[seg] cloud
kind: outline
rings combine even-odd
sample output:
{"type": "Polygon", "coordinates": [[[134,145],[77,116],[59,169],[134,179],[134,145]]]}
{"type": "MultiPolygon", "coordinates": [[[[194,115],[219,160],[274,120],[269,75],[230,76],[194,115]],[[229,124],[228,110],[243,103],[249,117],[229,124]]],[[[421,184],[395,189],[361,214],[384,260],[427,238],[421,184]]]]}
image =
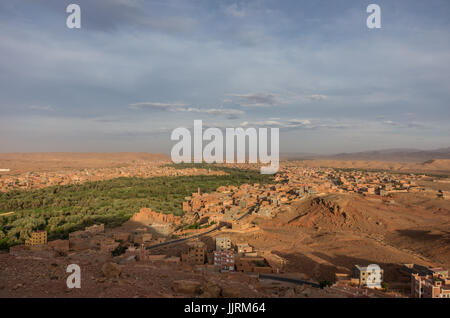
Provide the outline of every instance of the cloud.
{"type": "Polygon", "coordinates": [[[361,129],[371,124],[377,124],[375,123],[366,123],[346,121],[347,122],[339,121],[332,119],[316,119],[312,120],[308,119],[289,119],[285,120],[274,120],[252,121],[245,121],[240,124],[243,127],[277,127],[281,130],[317,130],[340,129],[338,130],[347,129],[361,129]]]}
{"type": "Polygon", "coordinates": [[[143,102],[139,103],[130,104],[128,108],[135,109],[150,109],[175,112],[200,113],[210,115],[220,115],[225,116],[229,119],[234,119],[244,114],[244,111],[235,109],[213,108],[208,108],[186,107],[189,105],[182,103],[170,103],[148,102],[143,102]]]}
{"type": "Polygon", "coordinates": [[[311,100],[316,101],[326,100],[328,97],[325,95],[318,94],[314,94],[314,95],[307,96],[307,98],[311,100]]]}
{"type": "Polygon", "coordinates": [[[245,121],[241,123],[241,126],[246,127],[268,127],[289,128],[298,128],[302,127],[307,128],[307,126],[311,126],[311,122],[309,120],[291,119],[293,120],[283,121],[271,119],[270,119],[268,120],[259,121],[255,121],[249,122],[250,121],[245,121]]]}
{"type": "Polygon", "coordinates": [[[409,128],[426,128],[431,126],[429,124],[415,121],[413,121],[408,123],[405,125],[409,128]]]}
{"type": "Polygon", "coordinates": [[[208,109],[204,109],[189,107],[191,108],[179,109],[176,111],[183,112],[202,113],[210,115],[221,115],[225,116],[229,119],[234,119],[239,117],[244,114],[244,112],[240,110],[232,109],[213,109],[215,108],[208,109]]]}
{"type": "Polygon", "coordinates": [[[307,119],[292,119],[288,121],[290,124],[297,125],[311,125],[311,121],[307,119]]]}
{"type": "MultiPolygon", "coordinates": [[[[450,89],[450,41],[441,41],[448,32],[448,18],[437,4],[421,4],[432,16],[403,0],[400,20],[392,18],[388,32],[366,32],[359,7],[341,0],[332,10],[323,10],[318,6],[305,6],[298,1],[276,4],[258,0],[245,2],[234,0],[211,3],[203,1],[79,0],[82,10],[82,30],[68,30],[65,26],[65,3],[59,0],[36,0],[32,1],[5,1],[0,4],[0,51],[3,57],[0,61],[1,112],[4,124],[2,130],[11,144],[27,143],[50,127],[33,121],[39,115],[100,118],[92,125],[107,128],[125,125],[125,117],[130,130],[169,123],[177,126],[192,122],[194,115],[228,125],[226,118],[240,118],[234,122],[252,121],[298,131],[298,136],[307,135],[312,147],[357,147],[352,141],[358,140],[358,147],[416,143],[416,147],[436,145],[443,141],[448,142],[448,129],[450,89]],[[35,129],[25,130],[13,121],[6,120],[7,116],[29,118],[35,129]],[[148,100],[157,102],[130,104],[148,100]],[[57,107],[53,113],[47,104],[57,107]],[[356,16],[348,13],[350,9],[356,11],[356,16]],[[409,119],[405,113],[417,114],[409,119]]],[[[86,138],[78,122],[68,122],[42,137],[42,144],[50,142],[48,136],[55,136],[65,148],[72,127],[73,141],[82,149],[86,138]]],[[[285,142],[288,147],[296,147],[300,140],[293,138],[285,142]]],[[[120,140],[110,139],[110,149],[114,151],[120,140]]],[[[51,127],[55,127],[57,121],[49,120],[51,127]]]]}
{"type": "Polygon", "coordinates": [[[233,4],[227,6],[223,6],[223,10],[226,15],[234,17],[241,18],[245,17],[246,14],[244,10],[243,9],[238,7],[237,3],[233,3],[233,4]]]}
{"type": "Polygon", "coordinates": [[[390,120],[383,120],[382,123],[389,126],[406,129],[411,128],[417,128],[421,129],[429,127],[430,126],[425,123],[416,121],[406,122],[398,122],[390,120]]]}
{"type": "Polygon", "coordinates": [[[150,102],[139,102],[141,103],[137,103],[131,104],[130,103],[129,108],[134,109],[153,109],[171,111],[178,111],[176,110],[181,109],[186,106],[187,106],[187,104],[179,103],[170,103],[150,102]]]}
{"type": "Polygon", "coordinates": [[[268,107],[283,103],[275,94],[269,93],[250,93],[248,94],[228,94],[228,96],[236,98],[237,103],[244,107],[268,107]]]}
{"type": "Polygon", "coordinates": [[[383,123],[387,125],[395,126],[399,124],[391,120],[384,120],[383,123]]]}
{"type": "MultiPolygon", "coordinates": [[[[266,93],[258,92],[260,93],[236,94],[228,94],[229,97],[234,98],[234,102],[244,107],[270,107],[280,105],[293,105],[304,104],[313,101],[320,101],[327,100],[328,96],[320,94],[306,95],[295,94],[289,93],[278,94],[272,93],[266,93]]],[[[230,104],[232,100],[228,99],[227,100],[230,104]]]]}

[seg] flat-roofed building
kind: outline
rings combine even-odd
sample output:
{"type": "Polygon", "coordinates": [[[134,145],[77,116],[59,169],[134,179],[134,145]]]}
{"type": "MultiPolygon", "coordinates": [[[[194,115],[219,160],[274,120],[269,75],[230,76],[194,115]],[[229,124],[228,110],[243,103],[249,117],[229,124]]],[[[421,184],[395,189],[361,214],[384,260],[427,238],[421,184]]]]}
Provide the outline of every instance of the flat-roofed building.
{"type": "Polygon", "coordinates": [[[216,250],[226,250],[231,249],[231,239],[228,237],[218,237],[215,239],[216,245],[216,250]]]}
{"type": "Polygon", "coordinates": [[[411,297],[416,298],[450,298],[450,277],[435,273],[431,275],[426,275],[422,276],[418,274],[411,274],[411,297]]]}
{"type": "Polygon", "coordinates": [[[219,270],[224,271],[234,271],[235,267],[235,261],[234,252],[231,250],[217,250],[219,251],[214,251],[214,264],[219,270]]]}
{"type": "Polygon", "coordinates": [[[252,257],[247,256],[243,257],[238,257],[236,260],[236,271],[245,272],[269,273],[273,273],[273,269],[264,257],[252,257]]]}
{"type": "Polygon", "coordinates": [[[359,284],[361,287],[376,288],[381,288],[382,286],[384,271],[379,266],[375,264],[371,264],[366,267],[357,265],[354,266],[353,271],[353,277],[359,279],[359,284]]]}
{"type": "Polygon", "coordinates": [[[237,247],[237,252],[240,254],[250,253],[253,252],[253,248],[247,243],[240,243],[236,245],[237,247]]]}
{"type": "Polygon", "coordinates": [[[47,231],[36,231],[31,233],[31,237],[25,241],[25,245],[30,246],[43,245],[47,244],[47,231]]]}
{"type": "Polygon", "coordinates": [[[181,258],[182,262],[185,262],[191,264],[197,265],[201,265],[205,263],[206,253],[206,246],[203,242],[199,241],[195,241],[197,242],[190,242],[186,245],[188,245],[187,251],[181,254],[181,258]]]}

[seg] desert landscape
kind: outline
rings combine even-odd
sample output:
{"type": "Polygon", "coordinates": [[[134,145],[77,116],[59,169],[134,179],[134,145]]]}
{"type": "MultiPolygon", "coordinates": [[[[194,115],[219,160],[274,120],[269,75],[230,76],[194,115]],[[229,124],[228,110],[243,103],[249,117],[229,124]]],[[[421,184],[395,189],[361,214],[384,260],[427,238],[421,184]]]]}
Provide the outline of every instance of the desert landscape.
{"type": "Polygon", "coordinates": [[[411,267],[441,273],[450,267],[450,213],[449,196],[450,184],[448,159],[431,159],[424,163],[406,163],[312,159],[282,161],[280,171],[274,176],[260,176],[257,164],[173,164],[166,156],[141,153],[30,153],[0,155],[0,165],[11,170],[1,174],[0,217],[2,250],[0,254],[0,297],[310,297],[411,297],[411,267]],[[383,271],[383,284],[381,289],[365,288],[354,276],[354,266],[366,266],[376,263],[383,271]],[[69,289],[66,284],[66,266],[77,263],[82,269],[83,289],[69,289]],[[39,242],[43,232],[46,240],[39,242]]]}
{"type": "Polygon", "coordinates": [[[0,298],[8,308],[34,310],[44,306],[60,317],[67,312],[85,314],[108,309],[128,315],[141,304],[145,313],[188,314],[230,317],[256,313],[279,316],[282,311],[305,313],[307,305],[316,313],[343,311],[344,316],[359,315],[367,310],[386,314],[388,309],[380,303],[404,304],[402,311],[429,308],[450,299],[450,45],[449,28],[450,0],[349,1],[345,0],[80,0],[74,1],[38,0],[30,1],[0,1],[0,268],[0,298]],[[55,307],[57,298],[63,298],[61,311],[55,307]],[[437,299],[427,308],[427,299],[437,299]]]}

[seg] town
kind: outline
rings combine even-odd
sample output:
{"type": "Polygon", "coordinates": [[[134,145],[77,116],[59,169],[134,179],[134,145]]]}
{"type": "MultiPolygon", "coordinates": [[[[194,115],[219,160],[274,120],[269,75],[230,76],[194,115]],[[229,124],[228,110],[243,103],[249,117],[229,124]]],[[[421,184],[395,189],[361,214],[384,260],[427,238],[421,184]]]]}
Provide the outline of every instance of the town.
{"type": "Polygon", "coordinates": [[[217,171],[210,171],[207,169],[201,169],[195,168],[182,170],[167,166],[167,161],[157,161],[153,162],[141,161],[137,160],[129,165],[121,167],[99,168],[91,168],[76,170],[72,169],[68,170],[54,171],[29,172],[20,174],[11,174],[9,169],[3,169],[6,174],[2,174],[0,169],[0,192],[5,192],[13,190],[22,190],[39,189],[51,186],[74,184],[81,184],[85,182],[112,179],[122,177],[135,177],[146,178],[160,176],[204,175],[223,175],[225,172],[217,171]]]}
{"type": "MultiPolygon", "coordinates": [[[[144,207],[119,227],[107,228],[102,224],[96,224],[70,233],[68,238],[48,241],[46,230],[34,231],[24,244],[11,246],[8,254],[0,254],[5,262],[10,261],[53,263],[58,268],[69,262],[90,268],[95,284],[114,284],[123,280],[139,280],[144,271],[159,277],[157,296],[224,297],[391,297],[450,298],[450,279],[446,269],[427,259],[403,252],[394,258],[405,262],[364,262],[356,260],[330,266],[325,256],[309,252],[313,248],[337,243],[342,233],[363,238],[372,244],[386,244],[380,237],[387,234],[390,221],[383,215],[361,216],[347,200],[352,197],[351,202],[362,202],[368,210],[373,203],[376,212],[381,207],[390,213],[403,213],[397,206],[403,196],[418,195],[448,207],[448,192],[428,186],[436,183],[434,178],[423,174],[401,174],[329,168],[308,168],[297,162],[282,162],[279,173],[275,176],[274,183],[221,186],[212,192],[203,193],[201,188],[185,198],[182,204],[183,215],[178,216],[144,207]],[[315,266],[309,267],[292,255],[281,252],[286,243],[292,245],[290,249],[303,248],[312,260],[320,255],[315,266]],[[296,245],[292,235],[304,237],[302,244],[296,245]],[[330,241],[320,243],[320,237],[336,237],[330,241]],[[328,214],[326,221],[321,221],[324,212],[328,214]],[[240,288],[231,288],[232,284],[238,284],[240,288]]],[[[74,178],[79,172],[64,173],[65,182],[81,182],[99,178],[112,178],[118,175],[137,175],[144,177],[167,175],[225,174],[220,167],[258,170],[258,165],[243,164],[217,165],[218,169],[210,169],[187,167],[178,169],[158,163],[149,168],[144,165],[122,168],[91,170],[85,179],[74,178]]],[[[16,185],[27,184],[39,187],[54,181],[46,172],[29,176],[16,185]]],[[[64,284],[64,275],[60,273],[58,283],[64,284]]],[[[22,289],[22,283],[16,283],[14,291],[22,289]]],[[[59,286],[68,292],[67,287],[59,286]]]]}

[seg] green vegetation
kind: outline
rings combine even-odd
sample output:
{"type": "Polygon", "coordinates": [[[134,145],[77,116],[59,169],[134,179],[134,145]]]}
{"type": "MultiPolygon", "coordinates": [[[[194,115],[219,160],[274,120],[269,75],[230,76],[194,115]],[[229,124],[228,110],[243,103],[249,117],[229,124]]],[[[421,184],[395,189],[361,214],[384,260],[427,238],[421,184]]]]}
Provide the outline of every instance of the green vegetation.
{"type": "Polygon", "coordinates": [[[194,223],[190,225],[188,225],[184,227],[185,230],[190,229],[198,229],[200,228],[200,224],[197,222],[194,223]]]}
{"type": "Polygon", "coordinates": [[[188,225],[183,228],[184,230],[193,229],[202,229],[207,228],[217,223],[214,220],[213,222],[202,225],[199,224],[201,223],[196,222],[190,225],[188,225]]]}
{"type": "MultiPolygon", "coordinates": [[[[32,191],[14,191],[6,193],[0,193],[0,213],[14,211],[15,214],[0,217],[0,249],[5,249],[10,246],[23,243],[33,230],[48,230],[48,239],[66,238],[70,232],[82,229],[93,224],[104,223],[106,227],[117,227],[126,221],[143,207],[149,207],[156,211],[178,215],[182,215],[182,203],[185,197],[190,195],[199,188],[204,192],[210,192],[221,186],[272,182],[274,176],[262,175],[257,171],[223,168],[207,165],[208,168],[226,171],[229,174],[222,176],[194,176],[139,178],[119,178],[110,180],[86,183],[79,185],[56,186],[32,191]]],[[[196,167],[205,169],[205,165],[176,165],[177,168],[196,167]]]]}

